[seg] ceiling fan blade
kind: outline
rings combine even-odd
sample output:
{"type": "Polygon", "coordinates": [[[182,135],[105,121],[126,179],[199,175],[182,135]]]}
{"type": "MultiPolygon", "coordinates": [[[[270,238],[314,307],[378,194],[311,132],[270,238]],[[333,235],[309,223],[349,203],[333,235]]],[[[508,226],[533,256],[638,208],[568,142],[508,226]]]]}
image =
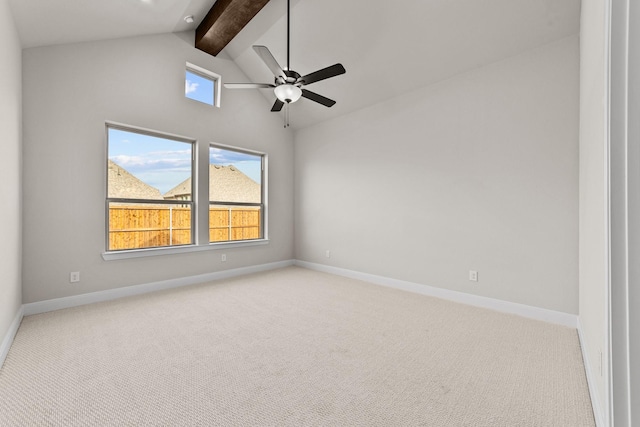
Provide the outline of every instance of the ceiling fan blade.
{"type": "Polygon", "coordinates": [[[283,102],[278,99],[277,98],[273,106],[272,107],[271,112],[277,112],[281,111],[284,105],[284,102],[283,102]]]}
{"type": "Polygon", "coordinates": [[[224,87],[228,89],[254,89],[269,88],[273,88],[276,86],[272,84],[249,83],[226,83],[225,82],[224,87]]]}
{"type": "Polygon", "coordinates": [[[302,89],[302,97],[306,98],[321,104],[327,107],[331,107],[337,102],[335,101],[318,94],[305,89],[302,89]]]}
{"type": "Polygon", "coordinates": [[[285,80],[287,77],[283,70],[273,56],[269,50],[266,46],[254,45],[253,48],[274,75],[276,77],[280,77],[285,80]]]}
{"type": "Polygon", "coordinates": [[[314,72],[299,78],[297,82],[302,82],[302,84],[307,85],[329,78],[346,73],[346,71],[342,64],[339,63],[314,72]]]}

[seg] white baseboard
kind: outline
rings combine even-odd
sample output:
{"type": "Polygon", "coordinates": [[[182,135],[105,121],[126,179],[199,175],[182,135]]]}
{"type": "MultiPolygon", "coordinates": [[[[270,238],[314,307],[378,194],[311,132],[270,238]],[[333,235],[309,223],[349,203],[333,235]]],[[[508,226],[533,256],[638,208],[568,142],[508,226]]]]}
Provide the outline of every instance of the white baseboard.
{"type": "Polygon", "coordinates": [[[606,427],[605,418],[602,409],[601,400],[595,384],[596,384],[594,376],[596,375],[591,366],[590,360],[587,356],[587,348],[586,341],[583,334],[581,324],[578,317],[577,325],[577,329],[586,376],[594,414],[595,422],[597,427],[606,427]]]}
{"type": "Polygon", "coordinates": [[[12,344],[21,322],[24,314],[23,306],[21,306],[18,311],[5,336],[0,347],[0,368],[2,367],[7,356],[10,348],[12,344]]]}
{"type": "Polygon", "coordinates": [[[295,265],[314,270],[351,278],[398,289],[470,305],[494,310],[533,319],[561,325],[577,329],[577,316],[571,314],[490,298],[405,281],[331,266],[296,260],[295,265]]]}
{"type": "Polygon", "coordinates": [[[157,291],[191,285],[265,271],[281,268],[294,265],[293,259],[284,261],[226,270],[198,275],[130,286],[102,291],[60,298],[25,304],[23,306],[25,316],[94,303],[100,302],[157,291]]]}

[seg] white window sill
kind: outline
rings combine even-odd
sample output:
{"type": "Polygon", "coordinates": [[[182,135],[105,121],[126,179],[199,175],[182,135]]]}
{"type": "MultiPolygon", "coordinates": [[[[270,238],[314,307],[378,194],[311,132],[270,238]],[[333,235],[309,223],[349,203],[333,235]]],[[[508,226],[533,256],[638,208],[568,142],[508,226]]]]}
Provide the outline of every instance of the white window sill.
{"type": "Polygon", "coordinates": [[[126,250],[107,252],[102,253],[102,258],[106,261],[145,257],[188,253],[224,249],[228,249],[241,247],[265,245],[269,243],[269,239],[258,239],[260,240],[241,241],[212,243],[205,245],[190,245],[169,247],[151,248],[144,249],[126,250]]]}

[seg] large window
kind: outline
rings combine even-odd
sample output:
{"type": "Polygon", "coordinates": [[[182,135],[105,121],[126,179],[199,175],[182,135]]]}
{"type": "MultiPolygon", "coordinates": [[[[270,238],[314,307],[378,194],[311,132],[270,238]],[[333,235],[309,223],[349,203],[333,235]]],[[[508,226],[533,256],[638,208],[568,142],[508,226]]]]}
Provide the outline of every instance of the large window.
{"type": "Polygon", "coordinates": [[[194,244],[194,203],[191,198],[192,188],[194,142],[164,135],[137,131],[116,126],[107,125],[108,151],[107,180],[107,251],[115,251],[185,245],[194,244]]]}
{"type": "Polygon", "coordinates": [[[228,245],[250,245],[267,243],[266,220],[266,154],[167,134],[155,131],[137,129],[118,124],[107,123],[106,250],[103,259],[115,259],[165,253],[206,250],[228,245]]]}
{"type": "Polygon", "coordinates": [[[229,241],[252,240],[263,238],[264,208],[264,191],[263,187],[265,158],[263,154],[245,151],[225,146],[211,145],[209,153],[209,239],[211,243],[229,241]]]}

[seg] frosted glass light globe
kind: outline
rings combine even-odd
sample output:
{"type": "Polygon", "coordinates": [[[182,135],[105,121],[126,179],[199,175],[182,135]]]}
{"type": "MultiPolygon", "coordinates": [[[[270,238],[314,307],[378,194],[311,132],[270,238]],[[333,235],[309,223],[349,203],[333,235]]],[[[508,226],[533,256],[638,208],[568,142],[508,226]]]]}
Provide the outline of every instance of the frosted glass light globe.
{"type": "Polygon", "coordinates": [[[291,103],[295,102],[300,99],[302,94],[302,90],[298,87],[292,84],[284,84],[277,86],[274,90],[276,97],[281,101],[287,103],[291,103]]]}

